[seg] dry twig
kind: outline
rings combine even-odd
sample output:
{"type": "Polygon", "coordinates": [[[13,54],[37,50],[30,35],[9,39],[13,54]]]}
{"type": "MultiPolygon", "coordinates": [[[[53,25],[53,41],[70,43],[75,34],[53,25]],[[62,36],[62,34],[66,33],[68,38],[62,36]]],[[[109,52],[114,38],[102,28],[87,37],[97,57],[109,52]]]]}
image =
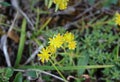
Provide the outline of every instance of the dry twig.
{"type": "Polygon", "coordinates": [[[33,30],[34,30],[34,26],[30,19],[28,17],[21,9],[18,4],[18,0],[11,0],[12,5],[16,10],[17,11],[25,17],[27,21],[31,26],[30,29],[33,30]]]}

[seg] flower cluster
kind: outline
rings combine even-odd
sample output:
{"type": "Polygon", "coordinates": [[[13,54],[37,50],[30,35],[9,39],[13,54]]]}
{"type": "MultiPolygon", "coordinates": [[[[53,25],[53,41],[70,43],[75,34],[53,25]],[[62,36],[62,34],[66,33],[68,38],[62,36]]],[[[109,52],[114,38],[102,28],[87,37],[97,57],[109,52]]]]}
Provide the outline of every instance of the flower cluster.
{"type": "Polygon", "coordinates": [[[73,50],[74,48],[75,50],[76,45],[76,41],[74,41],[74,35],[72,33],[66,32],[64,35],[64,42],[67,42],[68,44],[68,48],[73,50]]]}
{"type": "Polygon", "coordinates": [[[56,48],[60,48],[63,43],[63,39],[62,41],[63,38],[64,37],[59,34],[58,33],[55,37],[51,38],[49,38],[50,42],[49,40],[50,45],[56,48]]]}
{"type": "Polygon", "coordinates": [[[120,26],[120,14],[117,12],[115,15],[115,23],[120,26]]]}
{"type": "Polygon", "coordinates": [[[68,49],[73,50],[76,48],[76,41],[74,41],[74,35],[72,33],[68,32],[67,31],[64,35],[60,35],[60,33],[51,38],[49,38],[49,46],[47,46],[47,47],[42,49],[40,54],[38,54],[38,56],[43,64],[45,61],[48,61],[51,55],[56,53],[57,49],[61,48],[62,47],[67,47],[62,45],[65,44],[67,44],[68,49]]]}
{"type": "Polygon", "coordinates": [[[70,0],[53,0],[53,2],[57,5],[60,10],[63,10],[67,8],[68,2],[70,0]]]}

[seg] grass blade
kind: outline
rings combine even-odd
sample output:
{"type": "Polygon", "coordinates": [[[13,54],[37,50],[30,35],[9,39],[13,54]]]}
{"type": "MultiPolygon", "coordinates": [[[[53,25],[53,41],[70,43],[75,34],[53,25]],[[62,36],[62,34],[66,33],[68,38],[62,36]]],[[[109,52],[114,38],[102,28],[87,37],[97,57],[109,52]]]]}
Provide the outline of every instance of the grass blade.
{"type": "Polygon", "coordinates": [[[22,55],[22,54],[24,48],[25,38],[26,34],[25,30],[26,32],[26,20],[24,18],[22,25],[21,33],[19,46],[18,50],[17,57],[15,64],[15,67],[19,65],[22,55]]]}
{"type": "MultiPolygon", "coordinates": [[[[86,66],[88,65],[84,66],[65,66],[67,67],[55,66],[59,69],[58,70],[74,70],[87,69],[92,69],[105,68],[110,68],[115,66],[113,65],[94,65],[86,66]]],[[[53,66],[22,66],[19,68],[24,69],[34,69],[47,70],[56,70],[53,66]]]]}

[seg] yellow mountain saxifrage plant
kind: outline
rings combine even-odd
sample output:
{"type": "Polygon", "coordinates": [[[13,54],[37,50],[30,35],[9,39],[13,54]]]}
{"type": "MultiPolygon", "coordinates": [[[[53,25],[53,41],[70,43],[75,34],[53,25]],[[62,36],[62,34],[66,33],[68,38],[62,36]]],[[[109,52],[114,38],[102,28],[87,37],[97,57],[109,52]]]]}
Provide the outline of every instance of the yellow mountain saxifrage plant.
{"type": "Polygon", "coordinates": [[[38,56],[42,63],[44,63],[46,61],[47,62],[50,58],[52,55],[56,53],[57,49],[61,48],[65,48],[68,47],[68,49],[73,50],[76,48],[76,41],[74,39],[74,34],[70,33],[71,32],[67,32],[63,35],[62,36],[59,32],[56,36],[55,34],[52,38],[49,38],[49,43],[48,41],[49,45],[47,47],[42,49],[40,54],[38,54],[38,56]],[[67,44],[67,46],[65,45],[62,44],[67,44]]]}
{"type": "Polygon", "coordinates": [[[57,50],[54,46],[50,45],[46,48],[49,50],[50,54],[55,54],[56,50],[57,50]]]}
{"type": "Polygon", "coordinates": [[[120,15],[117,11],[115,14],[115,23],[120,26],[120,15]]]}
{"type": "Polygon", "coordinates": [[[65,10],[67,8],[68,2],[70,0],[53,0],[53,2],[57,5],[60,10],[65,10]]]}
{"type": "Polygon", "coordinates": [[[70,42],[74,40],[74,34],[67,32],[64,34],[64,38],[65,42],[70,42]]]}
{"type": "Polygon", "coordinates": [[[38,56],[42,63],[44,63],[46,61],[47,62],[48,61],[50,57],[49,50],[47,48],[43,48],[40,55],[39,53],[38,56]]]}
{"type": "Polygon", "coordinates": [[[76,47],[76,41],[74,41],[74,34],[70,33],[71,32],[66,32],[64,35],[64,40],[67,44],[68,42],[68,47],[70,50],[74,50],[76,47]]]}
{"type": "Polygon", "coordinates": [[[56,48],[60,48],[62,46],[63,42],[63,37],[64,36],[60,35],[60,33],[58,34],[54,37],[53,38],[49,38],[50,41],[49,42],[50,45],[55,47],[56,48]]]}
{"type": "Polygon", "coordinates": [[[68,47],[70,50],[74,50],[76,47],[76,41],[72,41],[68,43],[68,47]]]}

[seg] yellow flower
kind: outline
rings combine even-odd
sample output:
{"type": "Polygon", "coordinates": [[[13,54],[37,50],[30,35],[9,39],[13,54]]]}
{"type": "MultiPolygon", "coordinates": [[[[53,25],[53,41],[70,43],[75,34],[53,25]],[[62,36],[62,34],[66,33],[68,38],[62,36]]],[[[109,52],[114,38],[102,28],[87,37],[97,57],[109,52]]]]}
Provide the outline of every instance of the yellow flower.
{"type": "Polygon", "coordinates": [[[64,36],[60,35],[60,33],[58,34],[54,37],[53,38],[49,38],[50,42],[49,40],[50,46],[54,46],[56,48],[60,48],[62,46],[63,42],[63,37],[64,36]]]}
{"type": "Polygon", "coordinates": [[[64,35],[64,41],[66,42],[70,42],[74,40],[74,35],[72,33],[66,32],[64,35]]]}
{"type": "Polygon", "coordinates": [[[58,8],[61,10],[63,10],[67,8],[68,2],[70,0],[53,0],[53,1],[57,6],[58,4],[58,8]]]}
{"type": "Polygon", "coordinates": [[[68,48],[72,50],[74,50],[76,47],[76,41],[72,41],[68,43],[68,48]]]}
{"type": "Polygon", "coordinates": [[[49,52],[47,48],[43,48],[40,55],[39,53],[38,56],[40,59],[43,64],[45,61],[48,61],[51,55],[50,56],[49,52]]]}
{"type": "Polygon", "coordinates": [[[120,25],[120,14],[117,12],[115,15],[115,23],[119,25],[120,25]]]}
{"type": "Polygon", "coordinates": [[[56,52],[56,48],[54,46],[50,46],[50,44],[47,48],[49,52],[49,53],[54,54],[56,52]]]}

